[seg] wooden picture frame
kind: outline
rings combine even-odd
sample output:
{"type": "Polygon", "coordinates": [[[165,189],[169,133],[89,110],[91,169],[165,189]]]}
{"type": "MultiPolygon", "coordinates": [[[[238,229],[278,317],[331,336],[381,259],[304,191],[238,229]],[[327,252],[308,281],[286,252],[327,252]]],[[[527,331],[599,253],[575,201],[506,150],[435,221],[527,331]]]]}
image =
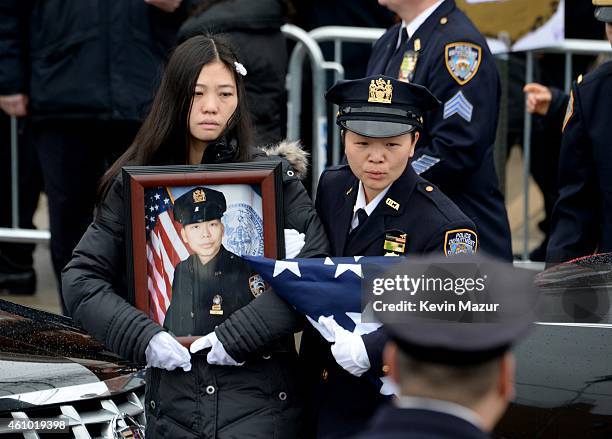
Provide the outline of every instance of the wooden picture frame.
{"type": "MultiPolygon", "coordinates": [[[[126,210],[126,253],[128,268],[128,301],[162,326],[172,303],[172,291],[177,288],[174,275],[179,263],[190,263],[190,273],[201,273],[206,264],[199,244],[189,240],[187,230],[189,220],[201,228],[217,222],[205,220],[222,204],[221,199],[225,199],[226,210],[218,221],[222,223],[221,234],[223,242],[214,255],[230,255],[225,260],[225,275],[220,271],[214,273],[221,286],[224,276],[234,280],[239,273],[231,273],[234,268],[242,273],[246,262],[239,258],[240,254],[257,255],[278,259],[284,258],[282,179],[281,162],[276,161],[188,166],[124,167],[122,172],[126,210]],[[175,211],[175,202],[180,198],[179,205],[175,211]],[[189,209],[186,217],[184,206],[189,209]]],[[[183,329],[174,331],[167,327],[186,346],[205,333],[182,334],[183,329]]],[[[206,321],[215,319],[205,310],[195,309],[192,301],[191,319],[200,311],[205,314],[195,316],[206,321]]],[[[222,303],[211,305],[210,314],[223,314],[222,303]]],[[[254,295],[253,287],[261,288],[257,277],[248,280],[254,295]]],[[[190,290],[195,290],[205,283],[198,280],[190,290]]],[[[222,295],[216,295],[214,302],[223,301],[222,295]]],[[[179,299],[171,315],[176,316],[179,299]]]]}

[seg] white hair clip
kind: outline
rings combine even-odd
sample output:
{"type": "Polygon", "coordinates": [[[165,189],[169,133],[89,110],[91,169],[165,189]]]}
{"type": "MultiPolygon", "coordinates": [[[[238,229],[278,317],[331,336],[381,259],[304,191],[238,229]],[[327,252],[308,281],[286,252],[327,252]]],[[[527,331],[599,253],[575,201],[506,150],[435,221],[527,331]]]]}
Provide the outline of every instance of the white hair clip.
{"type": "Polygon", "coordinates": [[[241,76],[245,76],[247,75],[247,71],[243,64],[242,64],[238,62],[234,62],[236,72],[240,74],[241,76]]]}

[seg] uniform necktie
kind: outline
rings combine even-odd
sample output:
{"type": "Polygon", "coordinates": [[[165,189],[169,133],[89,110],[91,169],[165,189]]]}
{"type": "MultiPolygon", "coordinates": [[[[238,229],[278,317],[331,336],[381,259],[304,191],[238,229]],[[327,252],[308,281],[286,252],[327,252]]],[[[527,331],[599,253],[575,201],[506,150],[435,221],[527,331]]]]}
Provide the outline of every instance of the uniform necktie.
{"type": "Polygon", "coordinates": [[[400,51],[401,50],[408,39],[408,33],[406,28],[401,28],[400,30],[401,34],[400,38],[400,42],[396,49],[396,51],[400,51]]]}
{"type": "Polygon", "coordinates": [[[362,226],[365,222],[367,220],[368,216],[367,212],[363,208],[359,208],[356,212],[358,220],[358,225],[350,232],[351,234],[355,233],[358,229],[362,227],[362,226]]]}

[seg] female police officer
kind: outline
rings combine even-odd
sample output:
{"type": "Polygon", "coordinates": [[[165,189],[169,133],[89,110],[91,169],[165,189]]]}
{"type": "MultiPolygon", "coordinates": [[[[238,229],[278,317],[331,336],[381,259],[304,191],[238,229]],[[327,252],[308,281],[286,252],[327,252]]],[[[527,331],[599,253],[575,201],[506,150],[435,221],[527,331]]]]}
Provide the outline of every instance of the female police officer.
{"type": "MultiPolygon", "coordinates": [[[[449,255],[475,252],[479,244],[474,224],[456,205],[433,185],[417,175],[409,163],[419,136],[425,114],[439,105],[438,100],[424,87],[383,76],[373,76],[367,78],[341,82],[332,87],[326,95],[327,100],[340,106],[337,121],[343,130],[342,135],[348,163],[326,170],[320,178],[315,206],[330,240],[333,256],[372,256],[435,253],[449,255]]],[[[312,330],[306,330],[302,340],[302,351],[308,378],[310,427],[317,429],[308,434],[321,438],[349,437],[361,430],[378,405],[384,400],[377,387],[361,375],[367,370],[382,375],[381,353],[387,338],[382,330],[361,337],[354,335],[351,342],[343,346],[332,346],[332,352],[321,337],[312,330]]]]}

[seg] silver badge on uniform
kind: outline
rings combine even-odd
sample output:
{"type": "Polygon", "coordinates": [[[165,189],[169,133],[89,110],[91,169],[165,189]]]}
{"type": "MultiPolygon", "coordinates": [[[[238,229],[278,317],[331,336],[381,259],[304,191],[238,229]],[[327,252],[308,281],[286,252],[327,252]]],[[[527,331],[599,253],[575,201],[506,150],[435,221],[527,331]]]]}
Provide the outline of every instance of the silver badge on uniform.
{"type": "Polygon", "coordinates": [[[249,278],[249,286],[250,290],[254,296],[254,297],[258,297],[260,295],[265,291],[266,287],[265,283],[263,279],[259,274],[255,274],[249,278]]]}

